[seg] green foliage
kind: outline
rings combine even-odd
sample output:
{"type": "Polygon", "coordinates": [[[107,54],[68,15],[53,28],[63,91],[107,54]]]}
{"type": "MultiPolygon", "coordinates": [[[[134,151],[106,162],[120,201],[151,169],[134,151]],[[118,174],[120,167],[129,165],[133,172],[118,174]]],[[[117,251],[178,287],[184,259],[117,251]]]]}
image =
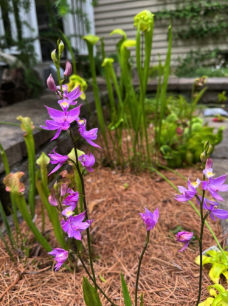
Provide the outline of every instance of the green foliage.
{"type": "Polygon", "coordinates": [[[218,284],[214,285],[208,286],[207,290],[208,290],[211,297],[208,298],[204,301],[199,304],[199,306],[228,306],[228,291],[221,285],[218,284]]]}
{"type": "Polygon", "coordinates": [[[155,17],[156,20],[162,19],[175,20],[187,20],[189,25],[188,29],[175,30],[174,35],[176,38],[185,39],[195,38],[199,39],[207,37],[211,37],[216,38],[226,35],[228,24],[226,14],[228,11],[228,6],[227,2],[222,0],[218,1],[214,0],[202,0],[197,2],[193,2],[190,0],[185,0],[181,5],[177,5],[176,9],[168,10],[161,10],[160,12],[156,12],[155,17]]]}
{"type": "MultiPolygon", "coordinates": [[[[203,119],[196,116],[191,119],[193,107],[197,105],[198,100],[205,90],[204,88],[196,97],[192,104],[188,103],[183,96],[169,96],[166,101],[164,112],[166,118],[162,120],[162,125],[163,127],[160,134],[160,150],[163,156],[167,160],[168,167],[173,168],[180,167],[184,162],[188,165],[192,165],[192,164],[200,161],[200,155],[203,150],[203,143],[208,139],[213,147],[222,141],[224,127],[218,129],[217,133],[214,133],[214,128],[203,124],[203,119]]],[[[155,99],[148,99],[147,104],[151,108],[155,107],[155,99]]],[[[155,141],[159,144],[158,137],[155,141]]],[[[159,127],[157,127],[157,132],[158,134],[159,127]]]]}
{"type": "Polygon", "coordinates": [[[216,67],[216,63],[225,62],[221,55],[222,51],[217,48],[216,49],[204,52],[199,50],[197,51],[192,51],[188,52],[184,58],[178,58],[178,64],[175,70],[175,74],[179,77],[199,77],[203,75],[210,77],[224,77],[228,75],[228,68],[225,66],[221,66],[220,68],[216,67]]]}
{"type": "Polygon", "coordinates": [[[122,290],[124,298],[124,302],[125,306],[132,306],[132,304],[129,293],[124,277],[122,273],[121,274],[121,278],[122,290]]]}
{"type": "MultiPolygon", "coordinates": [[[[203,255],[203,265],[207,264],[211,264],[212,266],[209,272],[209,276],[212,281],[216,284],[218,284],[220,279],[221,274],[223,274],[227,280],[228,282],[228,265],[227,260],[226,260],[221,252],[213,251],[215,250],[211,250],[207,252],[206,255],[203,255]]],[[[199,266],[199,256],[197,256],[195,260],[195,261],[199,266]]],[[[228,252],[226,251],[223,252],[228,256],[228,252]]]]}
{"type": "Polygon", "coordinates": [[[95,288],[91,285],[86,277],[83,277],[83,295],[86,306],[102,306],[99,296],[95,288]]]}

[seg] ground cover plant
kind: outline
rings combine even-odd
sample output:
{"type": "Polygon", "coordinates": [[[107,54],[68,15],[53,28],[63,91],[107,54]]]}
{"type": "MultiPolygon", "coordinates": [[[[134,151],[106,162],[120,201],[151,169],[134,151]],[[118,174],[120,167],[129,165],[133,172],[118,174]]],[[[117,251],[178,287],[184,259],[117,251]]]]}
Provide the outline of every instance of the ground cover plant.
{"type": "MultiPolygon", "coordinates": [[[[100,148],[97,139],[98,128],[87,129],[87,120],[80,117],[80,105],[77,106],[77,100],[80,96],[84,96],[82,79],[71,79],[71,90],[64,82],[67,76],[72,74],[72,65],[67,60],[63,79],[60,78],[60,61],[64,48],[63,41],[57,40],[58,49],[52,52],[51,57],[56,67],[59,78],[59,86],[56,85],[51,75],[47,81],[49,89],[55,92],[57,98],[56,109],[46,107],[50,118],[41,127],[46,130],[56,131],[53,139],[58,138],[62,132],[66,131],[71,139],[73,150],[67,155],[60,155],[57,147],[48,156],[43,153],[37,161],[40,170],[35,171],[35,157],[34,142],[32,132],[34,127],[30,118],[17,117],[22,123],[21,128],[25,132],[24,136],[28,151],[30,183],[28,200],[29,204],[29,210],[24,196],[25,186],[20,180],[24,172],[8,173],[4,180],[6,189],[11,195],[15,210],[15,202],[34,237],[49,255],[53,256],[56,262],[54,270],[58,271],[61,267],[69,270],[68,274],[78,269],[77,260],[85,270],[87,277],[83,276],[82,286],[84,303],[88,306],[101,305],[101,301],[113,305],[117,305],[117,301],[104,291],[95,273],[94,264],[96,260],[92,249],[90,228],[96,220],[96,214],[94,219],[90,218],[89,206],[87,204],[87,190],[85,186],[85,175],[93,170],[96,156],[92,153],[85,153],[79,150],[78,142],[81,137],[87,142],[90,148],[100,148]],[[72,168],[73,175],[62,172],[63,178],[68,176],[69,180],[56,182],[52,191],[48,189],[48,177],[63,167],[67,162],[72,168]],[[41,209],[42,219],[41,231],[35,224],[35,185],[42,201],[41,209]],[[45,211],[46,210],[56,240],[55,247],[51,245],[45,230],[45,211]],[[48,175],[47,168],[48,162],[54,165],[53,169],[48,175]],[[71,129],[74,122],[77,126],[76,133],[71,129]],[[85,255],[87,255],[89,266],[85,260],[85,255]],[[74,81],[79,83],[73,85],[74,81]]],[[[228,192],[228,186],[225,182],[227,174],[214,179],[213,162],[210,156],[214,148],[209,142],[202,139],[201,143],[203,148],[200,154],[203,170],[202,182],[198,177],[194,182],[188,179],[187,187],[178,186],[179,194],[172,197],[178,202],[189,202],[200,218],[197,224],[200,228],[199,232],[190,231],[191,228],[183,228],[176,230],[176,241],[185,244],[179,251],[184,252],[194,238],[199,245],[199,262],[200,268],[198,294],[189,298],[189,302],[199,305],[202,291],[203,259],[203,234],[206,226],[216,242],[221,252],[219,261],[223,261],[223,269],[220,274],[226,275],[226,267],[227,257],[214,232],[206,220],[210,216],[212,220],[228,218],[228,212],[218,208],[219,202],[224,200],[218,192],[228,192]],[[194,197],[200,208],[199,211],[191,201],[194,197]],[[202,186],[202,191],[198,188],[202,186]]],[[[141,265],[144,257],[148,252],[149,245],[153,246],[154,232],[159,223],[161,209],[155,206],[152,213],[146,206],[144,212],[137,208],[133,219],[130,210],[124,218],[132,219],[132,226],[134,230],[134,219],[141,219],[144,230],[140,238],[145,240],[145,244],[141,249],[141,254],[137,253],[138,264],[133,257],[131,262],[134,266],[134,290],[130,290],[127,282],[128,270],[122,266],[122,271],[117,271],[121,283],[124,305],[147,305],[143,292],[139,296],[140,286],[140,279],[143,275],[141,265]]],[[[1,234],[2,240],[9,255],[13,262],[17,249],[21,250],[23,256],[28,256],[31,250],[26,243],[27,238],[18,225],[17,215],[14,211],[16,234],[15,240],[3,210],[0,205],[2,215],[7,229],[10,246],[7,239],[1,234]]],[[[142,130],[134,134],[136,138],[143,133],[146,140],[147,128],[141,116],[145,113],[144,107],[145,91],[141,93],[139,114],[129,114],[141,123],[142,130]]],[[[152,22],[148,12],[142,12],[135,19],[136,25],[138,22],[138,35],[140,29],[150,31],[152,22]]],[[[103,135],[103,145],[108,147],[108,142],[106,138],[106,129],[102,113],[97,87],[93,88],[99,115],[98,116],[103,135]]],[[[91,58],[92,54],[91,44],[96,43],[97,38],[86,36],[91,58]]],[[[193,103],[190,113],[189,133],[192,133],[193,125],[192,110],[196,103],[193,103]]],[[[140,81],[143,89],[147,79],[145,69],[140,81]]],[[[160,127],[157,131],[159,142],[161,140],[163,122],[159,121],[160,127]]],[[[7,160],[3,149],[1,148],[2,154],[7,173],[7,160]]],[[[129,238],[132,245],[131,239],[137,235],[137,231],[133,230],[129,238]]],[[[107,282],[99,270],[99,277],[102,282],[107,282]]],[[[145,149],[145,157],[150,152],[146,142],[145,149]]],[[[117,236],[120,229],[117,223],[115,230],[117,236]]],[[[132,99],[134,91],[129,87],[132,99]]],[[[128,189],[129,185],[125,182],[124,189],[128,189]]],[[[213,302],[221,297],[214,294],[215,298],[213,302]]],[[[149,168],[159,174],[159,170],[149,168]]],[[[124,108],[120,112],[125,116],[124,108]]],[[[99,249],[94,253],[99,256],[99,249]]],[[[161,91],[161,95],[165,96],[165,92],[161,91]]],[[[127,42],[128,47],[133,42],[127,42]]],[[[127,55],[125,48],[123,54],[127,55]]],[[[222,297],[226,294],[222,291],[222,297]]],[[[3,292],[2,298],[7,292],[3,292]]],[[[123,204],[128,206],[128,202],[123,204]]],[[[19,277],[23,276],[19,272],[19,277]]]]}

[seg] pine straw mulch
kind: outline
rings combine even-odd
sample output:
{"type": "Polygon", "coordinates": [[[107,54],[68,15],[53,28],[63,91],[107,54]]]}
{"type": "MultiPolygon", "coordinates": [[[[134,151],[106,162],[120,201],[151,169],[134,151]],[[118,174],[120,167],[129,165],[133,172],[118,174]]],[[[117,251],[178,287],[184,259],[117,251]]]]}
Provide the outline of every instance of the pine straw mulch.
{"type": "MultiPolygon", "coordinates": [[[[144,256],[141,268],[139,284],[139,294],[144,293],[144,305],[195,305],[197,296],[199,269],[194,260],[198,253],[198,245],[197,240],[182,253],[177,251],[183,246],[175,241],[174,234],[169,232],[179,225],[186,230],[199,232],[199,218],[188,203],[179,203],[172,198],[175,192],[171,186],[156,174],[142,173],[138,176],[127,172],[123,174],[107,168],[98,168],[85,178],[90,219],[94,219],[91,230],[93,240],[92,244],[96,257],[94,265],[98,283],[112,300],[118,305],[124,306],[123,297],[121,291],[120,270],[125,277],[133,301],[134,298],[135,282],[138,262],[146,237],[146,232],[142,221],[138,213],[144,211],[144,206],[153,211],[158,205],[160,212],[159,222],[151,232],[149,246],[144,256]],[[107,281],[100,281],[99,274],[107,281]],[[123,187],[127,182],[128,188],[123,187]]],[[[0,244],[1,249],[0,254],[0,296],[10,285],[14,285],[4,294],[1,305],[16,305],[53,306],[57,305],[72,306],[84,305],[82,290],[82,276],[86,275],[80,264],[77,270],[72,273],[63,268],[58,272],[53,271],[54,262],[44,251],[39,250],[40,256],[27,259],[17,259],[16,263],[11,262],[4,247],[0,244]],[[14,282],[18,277],[18,272],[25,272],[19,281],[14,282]]],[[[207,287],[211,282],[208,276],[208,268],[204,268],[202,300],[208,296],[207,287]]],[[[201,171],[183,169],[179,172],[193,180],[201,176],[201,171]]],[[[204,249],[216,244],[206,227],[204,237],[204,249]]],[[[176,185],[186,184],[182,179],[169,172],[162,171],[176,185]]],[[[210,221],[212,228],[218,237],[223,240],[220,224],[210,221]]],[[[54,247],[59,247],[51,231],[49,235],[50,244],[54,247]]],[[[41,222],[40,211],[38,206],[36,225],[41,229],[41,222]]],[[[110,305],[102,296],[102,305],[110,305]]],[[[51,225],[47,222],[45,230],[51,230],[51,225]]],[[[25,222],[21,226],[26,233],[27,229],[25,222]]],[[[86,244],[85,234],[82,243],[86,244]]]]}

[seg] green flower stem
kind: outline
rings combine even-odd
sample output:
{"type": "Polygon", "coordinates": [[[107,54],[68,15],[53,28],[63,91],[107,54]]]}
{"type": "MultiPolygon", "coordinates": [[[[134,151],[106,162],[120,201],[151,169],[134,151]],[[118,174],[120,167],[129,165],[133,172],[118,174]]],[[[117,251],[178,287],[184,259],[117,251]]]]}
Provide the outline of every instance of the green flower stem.
{"type": "Polygon", "coordinates": [[[203,244],[202,246],[203,238],[203,233],[205,221],[205,219],[203,215],[203,204],[205,193],[205,191],[203,191],[202,201],[200,201],[200,210],[201,224],[200,237],[199,242],[200,260],[200,269],[199,284],[199,288],[198,297],[197,301],[196,306],[198,306],[198,305],[200,301],[202,286],[202,270],[203,266],[202,261],[203,254],[202,256],[203,250],[203,244]]]}
{"type": "Polygon", "coordinates": [[[41,181],[37,179],[36,182],[36,186],[42,202],[46,209],[50,220],[52,224],[53,228],[56,238],[61,246],[62,248],[66,249],[67,247],[67,245],[65,241],[64,236],[61,225],[60,224],[57,211],[54,206],[50,205],[50,204],[46,195],[42,181],[41,181]]]}
{"type": "Polygon", "coordinates": [[[28,132],[25,136],[24,134],[24,139],[26,144],[28,156],[28,162],[29,182],[29,189],[28,200],[30,208],[30,212],[32,217],[33,218],[35,214],[35,168],[36,170],[35,161],[35,147],[34,140],[32,132],[28,132]]]}
{"type": "MultiPolygon", "coordinates": [[[[74,140],[73,134],[71,128],[69,130],[70,132],[70,136],[74,147],[76,162],[75,164],[81,181],[82,190],[83,198],[84,209],[86,213],[85,214],[86,220],[88,220],[87,204],[86,203],[85,192],[83,176],[82,175],[79,164],[76,143],[74,140]]],[[[93,279],[95,286],[95,287],[97,291],[96,279],[94,270],[93,265],[91,250],[91,245],[89,228],[87,228],[86,231],[87,235],[88,247],[90,263],[91,270],[93,275],[93,279]]]]}
{"type": "Polygon", "coordinates": [[[142,260],[147,247],[149,243],[149,239],[150,231],[147,231],[147,236],[145,244],[139,260],[138,270],[137,273],[136,282],[135,297],[135,306],[137,306],[137,299],[138,285],[140,270],[142,260]]]}
{"type": "Polygon", "coordinates": [[[78,252],[77,255],[79,258],[86,272],[91,280],[94,284],[99,290],[103,295],[113,306],[117,306],[114,302],[113,303],[109,297],[108,299],[108,297],[102,289],[95,283],[93,278],[90,274],[83,260],[82,259],[82,258],[78,252]]]}
{"type": "Polygon", "coordinates": [[[15,261],[13,257],[13,254],[11,252],[7,243],[1,230],[0,228],[0,237],[3,242],[5,245],[7,252],[10,257],[10,258],[14,263],[15,261]]]}
{"type": "MultiPolygon", "coordinates": [[[[212,235],[218,246],[220,250],[227,262],[228,262],[228,259],[217,238],[212,229],[206,220],[205,219],[205,223],[212,235]]],[[[152,167],[148,167],[153,171],[154,171],[160,176],[170,185],[178,192],[179,191],[177,187],[169,180],[160,172],[156,169],[152,167]]],[[[200,216],[200,213],[193,203],[190,201],[188,201],[197,214],[200,216]]]]}

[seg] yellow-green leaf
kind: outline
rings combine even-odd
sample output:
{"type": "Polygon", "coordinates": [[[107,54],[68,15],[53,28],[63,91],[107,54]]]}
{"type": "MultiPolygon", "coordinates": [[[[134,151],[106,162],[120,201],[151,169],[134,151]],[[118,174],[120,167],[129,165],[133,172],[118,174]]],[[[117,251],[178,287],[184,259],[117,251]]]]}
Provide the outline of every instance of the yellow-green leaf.
{"type": "Polygon", "coordinates": [[[214,300],[214,298],[210,297],[208,298],[203,302],[202,301],[199,305],[198,303],[198,306],[211,306],[214,300]]]}
{"type": "Polygon", "coordinates": [[[105,66],[109,66],[107,65],[112,66],[112,64],[114,61],[114,59],[110,58],[105,58],[103,61],[102,66],[104,67],[105,66]]]}
{"type": "Polygon", "coordinates": [[[93,45],[94,45],[101,39],[99,37],[91,34],[88,35],[83,37],[84,40],[86,40],[93,45]]]}
{"type": "Polygon", "coordinates": [[[50,159],[43,151],[40,156],[36,161],[37,164],[42,168],[48,165],[50,161],[50,159]]]}
{"type": "Polygon", "coordinates": [[[225,269],[226,271],[226,267],[222,264],[216,263],[214,263],[211,268],[209,274],[210,279],[216,284],[220,283],[219,282],[220,276],[220,274],[222,274],[225,269]]]}
{"type": "Polygon", "coordinates": [[[141,31],[150,31],[152,27],[154,20],[154,15],[148,10],[143,10],[143,11],[137,14],[134,18],[134,26],[137,27],[139,26],[141,31]]]}
{"type": "Polygon", "coordinates": [[[26,117],[18,116],[17,119],[18,120],[22,122],[21,127],[22,130],[26,132],[24,135],[25,137],[28,133],[32,133],[32,132],[34,128],[33,122],[32,122],[30,117],[26,117]]]}
{"type": "MultiPolygon", "coordinates": [[[[75,152],[74,147],[68,155],[69,158],[75,162],[76,162],[75,152]]],[[[77,149],[78,158],[79,157],[84,154],[86,154],[84,152],[77,149]]],[[[72,163],[70,161],[67,162],[72,163]]]]}
{"type": "Polygon", "coordinates": [[[115,29],[109,34],[112,35],[117,34],[122,35],[126,40],[127,38],[127,36],[125,31],[121,29],[115,29]]]}
{"type": "Polygon", "coordinates": [[[124,41],[121,47],[126,48],[134,47],[136,44],[136,40],[129,40],[131,39],[124,41]]]}

